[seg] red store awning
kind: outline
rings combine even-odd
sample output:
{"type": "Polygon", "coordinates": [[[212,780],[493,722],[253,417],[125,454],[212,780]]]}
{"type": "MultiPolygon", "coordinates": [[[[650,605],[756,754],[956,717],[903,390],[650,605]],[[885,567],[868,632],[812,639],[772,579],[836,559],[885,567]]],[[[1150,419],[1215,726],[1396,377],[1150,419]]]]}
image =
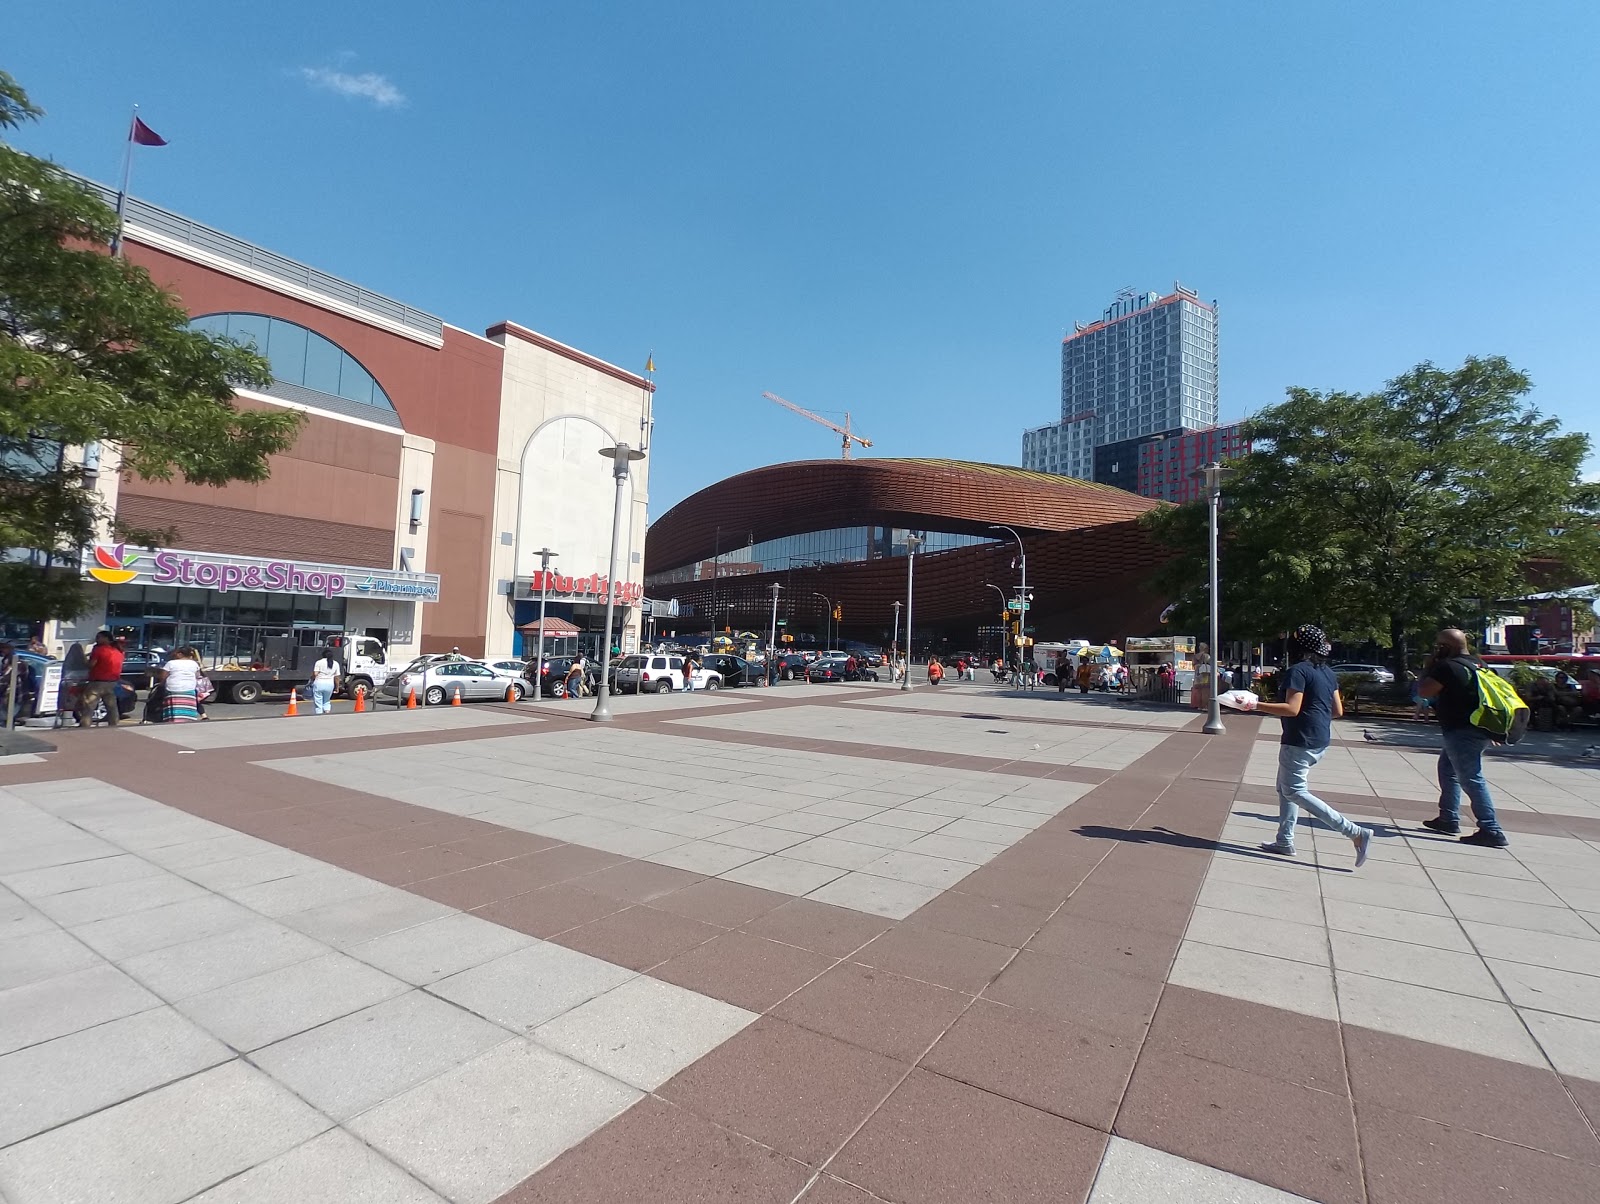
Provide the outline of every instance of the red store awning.
{"type": "MultiPolygon", "coordinates": [[[[545,639],[579,634],[580,630],[577,626],[569,621],[556,617],[546,617],[543,627],[545,639]]],[[[536,621],[517,628],[520,633],[537,638],[540,630],[540,624],[536,621]]]]}

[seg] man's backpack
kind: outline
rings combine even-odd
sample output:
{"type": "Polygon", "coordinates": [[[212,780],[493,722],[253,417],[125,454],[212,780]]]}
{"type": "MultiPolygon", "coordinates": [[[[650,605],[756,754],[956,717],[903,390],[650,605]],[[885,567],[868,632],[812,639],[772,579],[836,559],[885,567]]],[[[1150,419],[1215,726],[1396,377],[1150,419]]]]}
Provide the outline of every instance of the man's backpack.
{"type": "Polygon", "coordinates": [[[1478,704],[1469,717],[1473,726],[1485,732],[1496,744],[1514,744],[1520,741],[1529,726],[1531,710],[1518,694],[1512,684],[1491,669],[1474,667],[1473,671],[1476,681],[1478,704]]]}

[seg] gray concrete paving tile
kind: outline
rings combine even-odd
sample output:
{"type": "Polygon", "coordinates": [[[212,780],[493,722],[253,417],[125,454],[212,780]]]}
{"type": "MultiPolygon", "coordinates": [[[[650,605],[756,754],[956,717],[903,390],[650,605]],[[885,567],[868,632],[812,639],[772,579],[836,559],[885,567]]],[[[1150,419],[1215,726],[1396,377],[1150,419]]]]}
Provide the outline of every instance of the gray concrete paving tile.
{"type": "Polygon", "coordinates": [[[0,940],[0,991],[72,973],[98,964],[102,961],[94,952],[68,932],[52,926],[46,930],[0,940]]]}
{"type": "Polygon", "coordinates": [[[1461,952],[1472,952],[1472,947],[1455,918],[1424,915],[1371,905],[1328,899],[1324,903],[1329,929],[1357,933],[1461,952]]]}
{"type": "Polygon", "coordinates": [[[161,1005],[159,998],[112,965],[104,964],[0,992],[0,1053],[7,1053],[161,1005]]]}
{"type": "Polygon", "coordinates": [[[292,876],[302,871],[309,860],[304,855],[287,849],[273,848],[269,851],[184,867],[178,872],[190,880],[215,891],[230,892],[255,884],[292,876]]]}
{"type": "Polygon", "coordinates": [[[275,850],[276,846],[247,834],[225,830],[224,834],[210,836],[195,840],[148,850],[142,854],[145,859],[170,870],[184,869],[257,855],[275,850]]]}
{"type": "Polygon", "coordinates": [[[31,871],[122,855],[122,850],[113,844],[67,827],[59,839],[43,843],[27,844],[16,838],[0,851],[0,880],[31,871]]]}
{"type": "Polygon", "coordinates": [[[1588,939],[1593,930],[1580,914],[1566,907],[1555,907],[1495,899],[1474,895],[1463,895],[1452,892],[1445,898],[1452,912],[1461,922],[1474,921],[1530,931],[1588,939]]]}
{"type": "Polygon", "coordinates": [[[366,877],[307,859],[303,872],[282,878],[224,891],[237,902],[263,915],[274,918],[394,889],[366,877]]]}
{"type": "Polygon", "coordinates": [[[1185,1204],[1311,1204],[1306,1198],[1116,1136],[1111,1137],[1086,1204],[1154,1204],[1157,1200],[1185,1204]]]}
{"type": "Polygon", "coordinates": [[[1542,966],[1600,977],[1600,932],[1592,939],[1534,932],[1469,921],[1462,924],[1482,957],[1542,966]]]}
{"type": "Polygon", "coordinates": [[[1439,891],[1448,894],[1471,895],[1507,901],[1548,906],[1560,906],[1562,901],[1550,888],[1542,883],[1478,873],[1466,873],[1453,870],[1433,869],[1428,872],[1439,891]]]}
{"type": "Polygon", "coordinates": [[[863,868],[863,872],[876,876],[943,890],[954,886],[976,869],[971,863],[953,861],[947,858],[932,856],[903,849],[890,852],[863,868]]]}
{"type": "Polygon", "coordinates": [[[1336,972],[1340,1020],[1349,1024],[1530,1065],[1543,1065],[1545,1060],[1510,1005],[1362,975],[1336,972]]]}
{"type": "Polygon", "coordinates": [[[134,855],[122,853],[116,855],[55,865],[4,875],[4,885],[23,898],[35,901],[47,896],[141,878],[163,873],[162,869],[134,855]]]}
{"type": "Polygon", "coordinates": [[[8,940],[41,932],[54,931],[57,927],[54,921],[29,903],[0,886],[0,941],[8,940]]]}
{"type": "Polygon", "coordinates": [[[780,855],[770,855],[717,875],[723,879],[769,890],[797,896],[804,895],[823,886],[844,874],[843,869],[780,855]]]}
{"type": "Polygon", "coordinates": [[[844,828],[849,821],[836,817],[801,811],[796,811],[773,816],[764,821],[764,826],[813,836],[826,834],[844,828]]]}
{"type": "Polygon", "coordinates": [[[228,931],[137,955],[120,962],[123,969],[168,1001],[176,1001],[324,954],[326,946],[269,920],[257,920],[228,931]]]}
{"type": "Polygon", "coordinates": [[[409,985],[346,955],[330,951],[321,956],[270,971],[179,1001],[177,1007],[183,1014],[236,1049],[248,1052],[411,990],[409,985]]]}
{"type": "Polygon", "coordinates": [[[1600,978],[1585,974],[1535,965],[1490,959],[1486,963],[1513,1003],[1521,1008],[1532,1008],[1547,1012],[1563,1014],[1592,1021],[1600,1021],[1600,978]]]}
{"type": "Polygon", "coordinates": [[[350,1123],[351,1131],[456,1204],[488,1204],[640,1099],[641,1092],[525,1040],[515,1038],[366,1112],[350,1123]]]}
{"type": "Polygon", "coordinates": [[[1457,952],[1352,933],[1332,932],[1330,936],[1335,969],[1487,999],[1502,1000],[1502,992],[1480,957],[1475,954],[1457,952]]]}
{"type": "Polygon", "coordinates": [[[526,1032],[634,978],[636,972],[558,945],[542,941],[431,984],[427,990],[510,1030],[526,1032]]]}
{"type": "Polygon", "coordinates": [[[878,846],[858,843],[830,835],[812,838],[783,851],[786,857],[837,868],[841,870],[859,870],[884,856],[884,850],[878,846]]]}
{"type": "Polygon", "coordinates": [[[805,897],[820,902],[894,919],[903,919],[942,893],[942,888],[883,877],[867,872],[853,871],[807,893],[805,897]]]}
{"type": "Polygon", "coordinates": [[[1197,906],[1192,914],[1184,940],[1247,951],[1325,966],[1331,964],[1327,930],[1322,926],[1197,906]]]}
{"type": "Polygon", "coordinates": [[[342,1129],[332,1129],[287,1152],[254,1167],[191,1199],[187,1204],[310,1204],[319,1200],[332,1204],[444,1204],[442,1198],[383,1156],[342,1129]]]}
{"type": "Polygon", "coordinates": [[[806,834],[768,827],[760,824],[748,824],[710,838],[714,842],[764,853],[777,853],[809,839],[806,834]]]}
{"type": "Polygon", "coordinates": [[[0,1094],[0,1146],[5,1146],[233,1058],[235,1053],[169,1008],[155,1008],[0,1056],[0,1080],[6,1087],[0,1094]]]}
{"type": "Polygon", "coordinates": [[[1166,979],[1169,983],[1328,1019],[1339,1019],[1332,976],[1328,967],[1236,949],[1184,942],[1166,979]]]}
{"type": "Polygon", "coordinates": [[[175,903],[204,897],[208,891],[178,876],[159,871],[156,875],[94,887],[85,888],[39,898],[35,902],[39,909],[64,927],[74,927],[113,917],[123,916],[175,903]]]}
{"type": "Polygon", "coordinates": [[[638,858],[662,852],[689,843],[688,839],[681,835],[645,827],[625,826],[613,831],[596,833],[579,842],[586,847],[626,857],[638,858]]]}
{"type": "Polygon", "coordinates": [[[1321,875],[1322,895],[1326,898],[1362,903],[1421,914],[1444,916],[1452,913],[1438,891],[1430,887],[1415,887],[1363,880],[1359,875],[1321,875]]]}
{"type": "Polygon", "coordinates": [[[1202,887],[1197,902],[1203,906],[1250,915],[1289,920],[1297,923],[1319,925],[1323,922],[1322,901],[1316,896],[1224,881],[1208,879],[1202,887]]]}
{"type": "Polygon", "coordinates": [[[922,836],[905,846],[906,851],[964,863],[974,866],[983,865],[1006,850],[1010,845],[947,834],[945,828],[939,831],[922,836]]]}
{"type": "Polygon", "coordinates": [[[849,824],[830,833],[834,838],[873,846],[887,850],[900,849],[925,834],[916,830],[877,824],[868,820],[849,824]]]}
{"type": "Polygon", "coordinates": [[[347,950],[355,957],[416,985],[424,985],[532,944],[533,938],[474,916],[457,913],[350,946],[347,950]]]}
{"type": "Polygon", "coordinates": [[[646,855],[643,860],[707,875],[716,875],[758,859],[762,854],[754,851],[699,838],[662,851],[646,855]]]}
{"type": "Polygon", "coordinates": [[[398,889],[385,889],[379,891],[283,915],[278,918],[280,923],[340,949],[454,914],[456,910],[433,900],[398,889]]]}
{"type": "Polygon", "coordinates": [[[534,1029],[534,1041],[642,1090],[652,1090],[756,1020],[755,1013],[655,979],[638,976],[534,1029]]]}
{"type": "Polygon", "coordinates": [[[1524,1008],[1519,1010],[1521,1016],[1557,1071],[1566,1075],[1600,1082],[1600,1022],[1524,1008]]]}
{"type": "Polygon", "coordinates": [[[254,913],[221,896],[205,893],[201,896],[120,916],[114,916],[73,928],[73,935],[107,959],[117,961],[169,946],[236,929],[259,919],[254,913]]]}
{"type": "Polygon", "coordinates": [[[326,1114],[342,1122],[510,1038],[508,1031],[421,991],[412,991],[256,1051],[251,1057],[259,1067],[326,1114]]]}
{"type": "Polygon", "coordinates": [[[0,1188],[13,1204],[86,1204],[115,1201],[119,1204],[172,1204],[304,1142],[329,1127],[329,1121],[258,1070],[235,1060],[128,1100],[0,1151],[0,1188]]]}

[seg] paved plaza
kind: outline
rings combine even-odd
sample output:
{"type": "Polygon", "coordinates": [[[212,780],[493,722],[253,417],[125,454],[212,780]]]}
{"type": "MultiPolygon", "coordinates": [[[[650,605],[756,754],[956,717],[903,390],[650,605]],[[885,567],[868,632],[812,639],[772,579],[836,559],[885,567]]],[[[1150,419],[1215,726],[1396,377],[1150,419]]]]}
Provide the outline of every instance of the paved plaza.
{"type": "Polygon", "coordinates": [[[1307,824],[1293,861],[1258,850],[1273,834],[1276,722],[1233,715],[1226,736],[1206,738],[1194,713],[970,683],[946,687],[810,686],[617,700],[615,724],[585,723],[588,704],[490,705],[58,734],[55,754],[0,761],[0,1200],[7,1204],[352,1202],[963,1204],[1586,1202],[1600,1195],[1600,766],[1532,742],[1488,761],[1511,848],[1477,849],[1429,833],[1435,734],[1420,725],[1342,723],[1313,788],[1379,833],[1360,872],[1347,840],[1307,824]]]}

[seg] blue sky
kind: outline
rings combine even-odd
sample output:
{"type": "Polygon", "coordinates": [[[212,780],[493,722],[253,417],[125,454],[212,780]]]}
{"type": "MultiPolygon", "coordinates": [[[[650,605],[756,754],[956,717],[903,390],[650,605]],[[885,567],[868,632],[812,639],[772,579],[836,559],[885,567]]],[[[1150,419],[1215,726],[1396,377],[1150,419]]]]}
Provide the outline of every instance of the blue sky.
{"type": "Polygon", "coordinates": [[[1536,380],[1536,402],[1575,430],[1597,427],[1594,274],[1600,255],[1600,106],[1594,99],[1600,7],[1590,0],[1195,3],[698,3],[322,3],[124,5],[18,5],[0,61],[50,114],[16,141],[83,173],[114,181],[131,102],[172,145],[139,153],[135,193],[478,330],[507,317],[635,370],[654,347],[659,386],[652,484],[654,513],[724,475],[773,460],[837,455],[837,438],[761,399],[767,389],[822,412],[850,410],[879,455],[941,455],[1015,463],[1023,427],[1052,420],[1059,406],[1059,341],[1074,319],[1093,320],[1121,286],[1167,290],[1176,279],[1221,303],[1221,409],[1228,420],[1280,399],[1286,385],[1367,390],[1425,358],[1447,366],[1470,354],[1504,354],[1536,380]]]}

